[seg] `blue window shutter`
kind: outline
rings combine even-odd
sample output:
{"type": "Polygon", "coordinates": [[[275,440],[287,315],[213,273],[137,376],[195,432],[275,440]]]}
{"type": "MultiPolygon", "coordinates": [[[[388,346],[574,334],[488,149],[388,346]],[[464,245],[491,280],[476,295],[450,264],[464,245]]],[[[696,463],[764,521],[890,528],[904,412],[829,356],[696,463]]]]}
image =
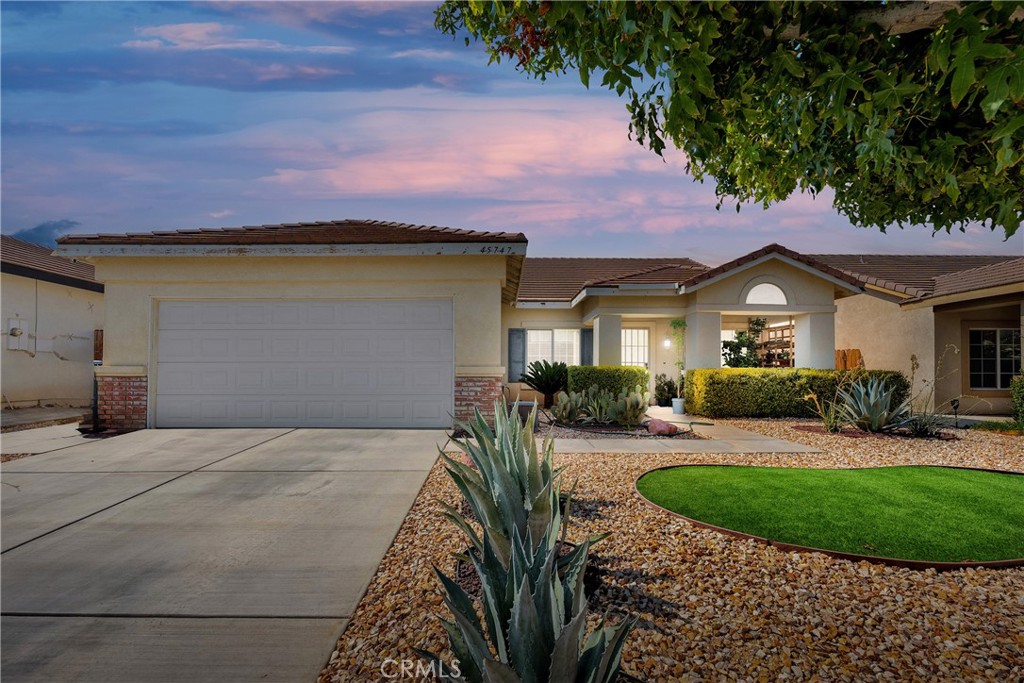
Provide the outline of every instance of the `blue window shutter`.
{"type": "Polygon", "coordinates": [[[508,365],[507,369],[509,382],[519,382],[522,376],[526,371],[526,330],[523,328],[510,328],[508,331],[508,365]]]}
{"type": "Polygon", "coordinates": [[[583,328],[580,332],[580,365],[593,365],[593,328],[583,328]]]}

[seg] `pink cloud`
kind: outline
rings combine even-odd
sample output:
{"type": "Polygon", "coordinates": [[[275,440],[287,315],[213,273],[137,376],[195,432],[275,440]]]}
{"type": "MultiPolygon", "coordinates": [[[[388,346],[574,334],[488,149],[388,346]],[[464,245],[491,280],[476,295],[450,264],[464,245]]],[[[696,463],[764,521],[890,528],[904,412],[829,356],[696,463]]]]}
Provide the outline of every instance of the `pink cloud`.
{"type": "Polygon", "coordinates": [[[190,51],[229,50],[248,50],[326,54],[347,54],[354,51],[353,47],[328,45],[308,46],[287,45],[278,41],[269,39],[240,38],[234,37],[237,27],[214,22],[194,22],[190,23],[169,24],[136,28],[135,32],[144,39],[124,42],[121,46],[136,49],[160,49],[190,51]]]}

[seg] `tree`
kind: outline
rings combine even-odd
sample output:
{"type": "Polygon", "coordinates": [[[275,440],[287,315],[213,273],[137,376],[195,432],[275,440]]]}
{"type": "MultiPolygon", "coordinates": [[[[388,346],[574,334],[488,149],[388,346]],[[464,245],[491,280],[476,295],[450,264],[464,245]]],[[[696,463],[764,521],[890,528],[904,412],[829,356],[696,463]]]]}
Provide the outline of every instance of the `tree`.
{"type": "Polygon", "coordinates": [[[763,318],[748,319],[748,329],[737,331],[734,340],[723,341],[722,345],[724,358],[723,362],[726,367],[760,367],[761,363],[756,350],[761,335],[767,325],[767,320],[763,318]]]}
{"type": "Polygon", "coordinates": [[[452,36],[464,31],[485,43],[493,62],[513,58],[522,72],[540,79],[574,70],[588,88],[592,77],[628,100],[631,136],[661,156],[670,143],[685,153],[688,171],[697,179],[714,178],[719,199],[755,200],[766,207],[800,190],[815,194],[828,187],[834,191],[834,207],[857,225],[880,228],[930,223],[934,230],[962,229],[976,221],[1012,236],[1021,224],[1024,189],[1024,6],[1019,2],[706,2],[486,2],[455,0],[438,7],[435,26],[452,36]]]}

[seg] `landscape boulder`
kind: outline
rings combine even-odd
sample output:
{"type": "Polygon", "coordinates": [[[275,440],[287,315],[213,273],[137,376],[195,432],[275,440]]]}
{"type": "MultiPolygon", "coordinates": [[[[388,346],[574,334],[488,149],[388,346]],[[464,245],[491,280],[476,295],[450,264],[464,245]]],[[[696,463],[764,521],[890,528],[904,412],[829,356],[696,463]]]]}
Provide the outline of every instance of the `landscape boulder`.
{"type": "Polygon", "coordinates": [[[648,423],[648,430],[650,434],[657,435],[673,435],[679,432],[679,428],[674,424],[658,419],[651,419],[648,423]]]}

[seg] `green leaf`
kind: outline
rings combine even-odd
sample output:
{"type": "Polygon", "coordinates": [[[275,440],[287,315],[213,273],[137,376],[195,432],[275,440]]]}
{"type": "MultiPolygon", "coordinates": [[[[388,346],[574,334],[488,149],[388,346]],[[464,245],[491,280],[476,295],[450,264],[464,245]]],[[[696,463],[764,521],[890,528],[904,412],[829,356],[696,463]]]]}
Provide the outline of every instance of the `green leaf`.
{"type": "Polygon", "coordinates": [[[958,106],[975,82],[975,74],[974,61],[969,57],[961,57],[956,60],[951,83],[951,101],[954,108],[958,106]]]}

